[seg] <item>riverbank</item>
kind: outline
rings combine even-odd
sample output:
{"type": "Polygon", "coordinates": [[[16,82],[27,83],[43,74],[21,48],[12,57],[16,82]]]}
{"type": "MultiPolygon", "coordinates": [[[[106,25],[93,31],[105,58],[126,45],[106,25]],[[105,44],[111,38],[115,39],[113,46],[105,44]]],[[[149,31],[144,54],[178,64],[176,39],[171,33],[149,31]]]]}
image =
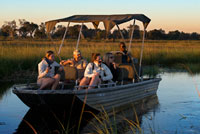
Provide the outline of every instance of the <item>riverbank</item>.
{"type": "MultiPolygon", "coordinates": [[[[33,73],[31,72],[37,73],[37,65],[45,54],[45,52],[49,50],[58,51],[61,41],[56,40],[52,42],[47,40],[11,40],[9,41],[0,41],[0,79],[3,80],[16,79],[15,74],[20,74],[19,78],[23,78],[24,71],[26,72],[33,73]]],[[[167,67],[177,65],[175,66],[179,66],[183,65],[195,70],[195,72],[199,72],[200,54],[200,41],[154,41],[146,41],[144,47],[143,59],[142,64],[145,65],[153,65],[167,67]]],[[[90,41],[84,40],[80,42],[79,48],[82,52],[83,57],[90,61],[91,53],[100,52],[102,56],[106,52],[119,50],[119,42],[103,41],[90,41]]],[[[62,48],[60,55],[61,59],[67,59],[72,57],[72,53],[76,46],[76,41],[70,40],[66,40],[62,48]]],[[[131,49],[132,56],[139,59],[140,55],[141,47],[141,41],[133,41],[131,49]]],[[[59,58],[57,56],[56,60],[59,62],[59,58]]],[[[129,43],[127,41],[127,48],[129,43]]],[[[28,73],[27,76],[31,76],[28,73]]]]}

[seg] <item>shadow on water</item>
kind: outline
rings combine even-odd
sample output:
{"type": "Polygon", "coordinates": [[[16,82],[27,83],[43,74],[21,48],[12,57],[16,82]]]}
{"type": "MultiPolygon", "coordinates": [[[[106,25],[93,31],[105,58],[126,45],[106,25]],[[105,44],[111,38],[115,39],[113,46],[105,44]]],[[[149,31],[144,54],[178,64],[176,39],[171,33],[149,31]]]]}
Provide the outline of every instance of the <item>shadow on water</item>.
{"type": "MultiPolygon", "coordinates": [[[[15,133],[16,134],[33,134],[37,133],[46,134],[53,134],[72,133],[77,133],[77,130],[79,126],[77,125],[79,121],[80,117],[80,112],[76,111],[73,111],[71,114],[69,110],[57,111],[52,111],[48,109],[30,109],[26,114],[18,127],[18,128],[15,133]]],[[[87,118],[88,120],[92,117],[89,114],[85,113],[84,113],[82,122],[80,127],[83,127],[87,122],[88,121],[84,119],[87,118]]]]}
{"type": "Polygon", "coordinates": [[[42,109],[36,108],[38,109],[30,109],[26,114],[19,125],[15,133],[16,134],[33,134],[37,133],[48,134],[61,134],[66,133],[70,134],[83,133],[99,133],[100,128],[102,132],[115,130],[115,132],[120,133],[125,133],[129,131],[131,131],[130,128],[130,124],[128,121],[133,120],[131,121],[135,121],[137,117],[138,118],[140,124],[142,121],[142,115],[147,112],[151,109],[155,109],[158,105],[158,100],[157,96],[152,96],[134,104],[128,105],[130,106],[125,108],[121,108],[117,111],[113,110],[115,112],[109,113],[100,113],[95,111],[91,111],[91,109],[86,109],[84,110],[82,118],[81,123],[79,126],[79,122],[81,114],[81,107],[79,108],[72,109],[72,113],[70,109],[70,108],[62,110],[53,110],[44,108],[42,109]],[[76,132],[79,128],[80,126],[80,132],[76,132]],[[137,115],[135,113],[136,111],[137,115]],[[104,126],[107,125],[107,127],[104,126]],[[103,130],[106,129],[108,130],[103,130]]]}
{"type": "Polygon", "coordinates": [[[0,101],[4,95],[9,89],[13,84],[13,83],[8,82],[10,83],[6,83],[0,82],[0,101]]]}

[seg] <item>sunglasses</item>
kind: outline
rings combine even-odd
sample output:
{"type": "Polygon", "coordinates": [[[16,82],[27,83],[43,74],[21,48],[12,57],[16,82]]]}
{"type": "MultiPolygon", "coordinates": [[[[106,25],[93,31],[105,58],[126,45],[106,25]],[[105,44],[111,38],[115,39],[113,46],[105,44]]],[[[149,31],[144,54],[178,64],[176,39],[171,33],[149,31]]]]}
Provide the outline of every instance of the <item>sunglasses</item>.
{"type": "Polygon", "coordinates": [[[102,61],[101,57],[100,59],[96,59],[96,61],[102,61]]]}
{"type": "Polygon", "coordinates": [[[121,46],[122,48],[126,48],[126,46],[121,46]]]}

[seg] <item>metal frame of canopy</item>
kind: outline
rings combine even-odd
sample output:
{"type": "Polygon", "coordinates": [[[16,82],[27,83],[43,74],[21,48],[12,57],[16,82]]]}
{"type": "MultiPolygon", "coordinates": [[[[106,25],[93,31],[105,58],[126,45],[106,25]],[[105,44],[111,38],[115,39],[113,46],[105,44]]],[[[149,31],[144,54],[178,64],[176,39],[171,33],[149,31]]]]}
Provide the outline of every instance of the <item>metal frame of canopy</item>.
{"type": "Polygon", "coordinates": [[[148,25],[151,20],[149,18],[142,14],[121,14],[119,15],[76,15],[65,18],[53,20],[45,22],[47,33],[49,34],[50,32],[57,23],[62,22],[68,22],[68,24],[64,34],[63,37],[61,44],[59,48],[58,55],[60,54],[66,34],[68,30],[69,26],[71,22],[76,23],[81,23],[81,27],[79,32],[78,41],[77,39],[76,49],[78,49],[80,39],[82,31],[83,24],[91,22],[95,28],[96,29],[97,29],[100,22],[103,22],[106,32],[108,32],[116,25],[118,29],[123,40],[124,40],[124,38],[122,32],[120,31],[119,24],[120,24],[133,20],[133,26],[129,43],[128,51],[130,51],[131,47],[133,34],[135,29],[134,30],[136,20],[141,21],[143,24],[143,34],[141,50],[140,54],[139,71],[139,77],[141,73],[141,68],[143,53],[144,43],[145,35],[145,31],[148,25]]]}

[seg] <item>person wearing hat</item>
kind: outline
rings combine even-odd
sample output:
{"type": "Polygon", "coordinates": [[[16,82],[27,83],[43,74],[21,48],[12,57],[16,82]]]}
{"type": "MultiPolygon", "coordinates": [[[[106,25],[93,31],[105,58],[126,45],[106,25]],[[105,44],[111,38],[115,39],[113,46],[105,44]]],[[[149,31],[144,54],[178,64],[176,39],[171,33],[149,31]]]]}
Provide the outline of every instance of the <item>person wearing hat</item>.
{"type": "Polygon", "coordinates": [[[61,64],[65,66],[65,65],[69,65],[77,68],[78,69],[85,69],[88,63],[87,60],[84,59],[81,55],[81,51],[76,49],[76,50],[73,51],[73,58],[67,60],[63,60],[59,63],[61,64]]]}

